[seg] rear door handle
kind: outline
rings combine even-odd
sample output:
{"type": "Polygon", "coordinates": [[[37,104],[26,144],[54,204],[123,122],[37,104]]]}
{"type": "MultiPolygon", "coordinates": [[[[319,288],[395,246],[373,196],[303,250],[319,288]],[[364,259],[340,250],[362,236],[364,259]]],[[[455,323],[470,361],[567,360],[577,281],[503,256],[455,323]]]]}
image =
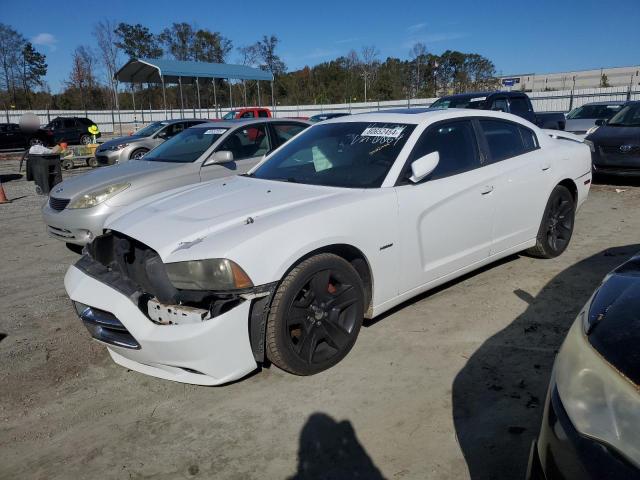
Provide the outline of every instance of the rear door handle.
{"type": "Polygon", "coordinates": [[[494,190],[494,186],[490,185],[488,185],[483,187],[480,193],[483,195],[486,195],[490,193],[494,190]]]}

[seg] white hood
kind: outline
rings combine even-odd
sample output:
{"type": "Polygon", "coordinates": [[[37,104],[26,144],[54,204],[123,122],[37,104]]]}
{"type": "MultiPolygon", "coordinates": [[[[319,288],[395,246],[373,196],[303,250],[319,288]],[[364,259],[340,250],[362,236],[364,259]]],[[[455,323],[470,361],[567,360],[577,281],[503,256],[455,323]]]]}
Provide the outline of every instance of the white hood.
{"type": "Polygon", "coordinates": [[[345,189],[263,180],[247,177],[238,176],[212,181],[162,194],[150,202],[134,204],[108,220],[105,227],[125,234],[153,248],[165,261],[171,253],[203,241],[213,235],[227,234],[235,229],[237,242],[242,242],[242,236],[249,233],[241,228],[255,222],[264,222],[266,218],[280,213],[295,216],[300,207],[319,200],[347,193],[345,189]]]}

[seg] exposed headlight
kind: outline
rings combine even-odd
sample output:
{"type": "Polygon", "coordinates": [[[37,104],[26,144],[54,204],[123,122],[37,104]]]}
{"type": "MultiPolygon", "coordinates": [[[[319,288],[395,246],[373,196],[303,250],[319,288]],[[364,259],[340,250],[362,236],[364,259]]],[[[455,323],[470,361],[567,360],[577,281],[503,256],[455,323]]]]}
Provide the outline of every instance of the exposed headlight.
{"type": "Polygon", "coordinates": [[[107,186],[85,194],[73,199],[67,207],[69,209],[74,209],[91,208],[103,202],[121,192],[129,187],[130,183],[119,183],[107,186]]]}
{"type": "Polygon", "coordinates": [[[637,466],[640,465],[640,395],[635,384],[625,377],[602,358],[596,350],[590,345],[584,332],[585,321],[587,314],[583,312],[578,320],[573,324],[558,354],[554,368],[558,392],[567,413],[576,429],[583,434],[613,447],[637,466]]]}
{"type": "Polygon", "coordinates": [[[595,132],[599,127],[600,126],[594,126],[587,130],[586,134],[587,136],[595,132]]]}
{"type": "Polygon", "coordinates": [[[130,145],[129,143],[121,143],[123,144],[119,144],[111,146],[105,148],[106,150],[117,151],[122,149],[130,145]]]}
{"type": "Polygon", "coordinates": [[[595,152],[595,146],[593,142],[589,140],[584,140],[584,143],[590,147],[591,152],[595,152]]]}
{"type": "Polygon", "coordinates": [[[194,290],[230,290],[250,288],[254,286],[251,280],[241,267],[232,261],[227,259],[207,259],[201,260],[170,263],[165,265],[169,279],[174,286],[179,289],[194,290]]]}

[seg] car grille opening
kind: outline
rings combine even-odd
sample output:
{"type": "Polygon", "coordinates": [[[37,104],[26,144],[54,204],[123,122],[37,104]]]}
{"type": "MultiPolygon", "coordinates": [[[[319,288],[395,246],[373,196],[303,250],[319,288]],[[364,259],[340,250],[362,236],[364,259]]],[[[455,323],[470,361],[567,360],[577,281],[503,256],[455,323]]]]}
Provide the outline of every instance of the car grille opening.
{"type": "Polygon", "coordinates": [[[102,342],[129,349],[141,349],[140,345],[121,322],[112,313],[92,307],[76,303],[74,304],[83,323],[92,336],[94,338],[102,342]]]}
{"type": "Polygon", "coordinates": [[[53,210],[60,211],[64,210],[66,208],[70,201],[70,199],[62,199],[53,197],[49,197],[49,205],[53,210]]]}

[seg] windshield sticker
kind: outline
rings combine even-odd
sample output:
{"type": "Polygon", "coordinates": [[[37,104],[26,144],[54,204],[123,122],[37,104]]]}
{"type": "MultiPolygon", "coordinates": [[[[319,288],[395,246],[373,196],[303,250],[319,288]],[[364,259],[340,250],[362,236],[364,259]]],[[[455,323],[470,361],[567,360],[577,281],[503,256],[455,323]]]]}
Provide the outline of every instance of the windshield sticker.
{"type": "Polygon", "coordinates": [[[475,102],[482,101],[486,100],[486,97],[475,97],[477,98],[472,98],[468,101],[471,102],[475,102]]]}
{"type": "Polygon", "coordinates": [[[362,137],[381,137],[392,138],[397,139],[401,134],[405,127],[386,128],[378,127],[367,127],[361,134],[362,137]]]}
{"type": "Polygon", "coordinates": [[[227,129],[209,129],[203,133],[206,135],[219,135],[223,134],[226,130],[227,129]]]}

